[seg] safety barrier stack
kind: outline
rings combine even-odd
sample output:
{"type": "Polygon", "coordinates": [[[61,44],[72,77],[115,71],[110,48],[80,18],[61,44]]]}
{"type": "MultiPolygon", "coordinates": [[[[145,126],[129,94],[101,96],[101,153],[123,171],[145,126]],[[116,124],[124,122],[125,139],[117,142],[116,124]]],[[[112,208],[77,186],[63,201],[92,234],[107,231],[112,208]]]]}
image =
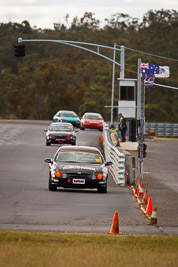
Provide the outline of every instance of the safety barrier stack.
{"type": "Polygon", "coordinates": [[[113,145],[110,136],[109,131],[109,127],[105,122],[103,132],[103,145],[105,156],[106,161],[112,161],[112,163],[113,163],[111,167],[109,167],[109,170],[112,175],[115,182],[117,184],[123,187],[126,185],[126,174],[125,176],[126,170],[125,168],[126,164],[126,157],[124,152],[118,148],[114,146],[113,145]]]}

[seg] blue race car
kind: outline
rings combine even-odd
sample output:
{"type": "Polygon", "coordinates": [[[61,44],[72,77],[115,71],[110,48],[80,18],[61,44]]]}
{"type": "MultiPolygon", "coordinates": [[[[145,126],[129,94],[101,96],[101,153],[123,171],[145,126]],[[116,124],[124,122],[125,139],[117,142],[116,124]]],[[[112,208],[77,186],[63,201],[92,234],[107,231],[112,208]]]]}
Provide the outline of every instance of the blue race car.
{"type": "Polygon", "coordinates": [[[53,122],[66,122],[70,123],[75,127],[80,128],[80,120],[76,113],[73,111],[61,110],[57,112],[53,117],[53,122]]]}

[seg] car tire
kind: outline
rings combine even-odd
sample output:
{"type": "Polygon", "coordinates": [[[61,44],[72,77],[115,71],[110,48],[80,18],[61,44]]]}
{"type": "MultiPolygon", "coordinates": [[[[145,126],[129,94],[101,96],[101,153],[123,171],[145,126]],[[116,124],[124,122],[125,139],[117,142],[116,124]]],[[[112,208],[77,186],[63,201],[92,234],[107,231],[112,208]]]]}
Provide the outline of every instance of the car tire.
{"type": "Polygon", "coordinates": [[[75,141],[70,144],[75,145],[76,145],[76,141],[75,141]]]}
{"type": "Polygon", "coordinates": [[[50,143],[46,142],[46,146],[50,146],[50,143]]]}
{"type": "Polygon", "coordinates": [[[101,193],[107,193],[107,186],[105,187],[98,187],[98,192],[101,193]]]}
{"type": "Polygon", "coordinates": [[[80,126],[80,130],[85,130],[85,128],[81,127],[80,126]]]}
{"type": "Polygon", "coordinates": [[[51,183],[49,179],[49,183],[48,187],[49,191],[56,191],[57,190],[57,186],[52,184],[51,183]]]}

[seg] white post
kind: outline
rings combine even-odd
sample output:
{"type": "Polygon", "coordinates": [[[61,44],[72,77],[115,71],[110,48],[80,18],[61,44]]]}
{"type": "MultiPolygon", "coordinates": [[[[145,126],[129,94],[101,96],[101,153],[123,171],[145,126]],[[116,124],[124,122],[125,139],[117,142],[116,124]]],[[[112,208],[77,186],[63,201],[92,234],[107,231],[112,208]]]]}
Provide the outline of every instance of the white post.
{"type": "Polygon", "coordinates": [[[121,66],[120,74],[120,78],[123,78],[124,80],[125,74],[125,46],[121,46],[121,56],[120,60],[121,66]]]}
{"type": "Polygon", "coordinates": [[[112,89],[111,104],[111,124],[113,124],[113,113],[114,99],[114,90],[115,76],[115,66],[116,52],[115,47],[116,49],[116,43],[114,44],[113,57],[113,62],[114,60],[113,64],[113,68],[112,83],[112,89]]]}

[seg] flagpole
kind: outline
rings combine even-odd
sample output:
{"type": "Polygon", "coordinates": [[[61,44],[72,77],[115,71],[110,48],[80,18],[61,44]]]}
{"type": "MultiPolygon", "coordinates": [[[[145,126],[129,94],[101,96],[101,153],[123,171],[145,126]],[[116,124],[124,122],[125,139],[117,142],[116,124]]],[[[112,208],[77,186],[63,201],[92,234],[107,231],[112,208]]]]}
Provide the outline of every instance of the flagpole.
{"type": "Polygon", "coordinates": [[[145,95],[145,87],[144,83],[141,78],[141,67],[142,61],[141,63],[141,58],[138,59],[138,63],[137,82],[137,121],[138,119],[140,123],[139,138],[139,151],[140,169],[140,174],[142,181],[143,179],[143,160],[144,136],[144,113],[145,95]]]}
{"type": "Polygon", "coordinates": [[[139,146],[140,152],[140,170],[141,178],[143,181],[143,162],[144,146],[144,113],[145,97],[145,86],[143,80],[141,83],[141,109],[140,126],[140,142],[139,146]]]}
{"type": "Polygon", "coordinates": [[[141,58],[138,59],[137,75],[137,120],[140,120],[140,100],[141,84],[141,75],[140,68],[141,62],[141,58]]]}

